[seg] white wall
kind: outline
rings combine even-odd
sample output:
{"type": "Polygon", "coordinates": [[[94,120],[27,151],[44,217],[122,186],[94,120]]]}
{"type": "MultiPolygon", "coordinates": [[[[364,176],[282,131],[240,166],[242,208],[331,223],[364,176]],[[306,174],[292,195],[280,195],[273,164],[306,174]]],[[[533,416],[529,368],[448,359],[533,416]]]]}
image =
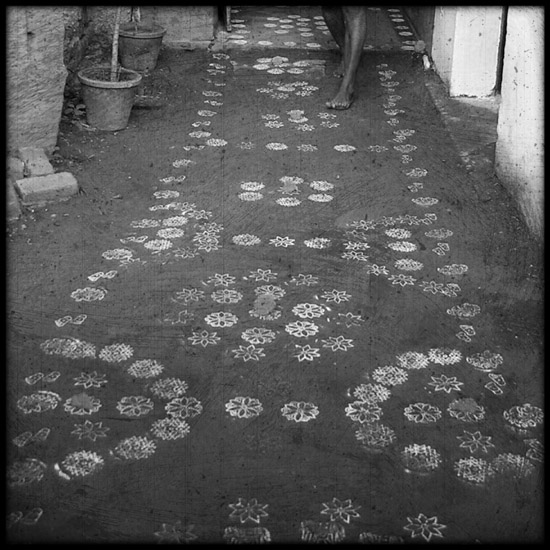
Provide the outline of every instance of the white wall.
{"type": "Polygon", "coordinates": [[[497,72],[503,8],[499,6],[438,6],[435,11],[432,56],[436,71],[448,87],[450,96],[486,97],[493,94],[497,83],[497,72]]]}
{"type": "Polygon", "coordinates": [[[501,93],[501,102],[498,119],[495,169],[498,177],[516,198],[519,205],[529,226],[535,235],[542,237],[543,231],[544,152],[544,7],[510,6],[508,14],[501,93]]]}

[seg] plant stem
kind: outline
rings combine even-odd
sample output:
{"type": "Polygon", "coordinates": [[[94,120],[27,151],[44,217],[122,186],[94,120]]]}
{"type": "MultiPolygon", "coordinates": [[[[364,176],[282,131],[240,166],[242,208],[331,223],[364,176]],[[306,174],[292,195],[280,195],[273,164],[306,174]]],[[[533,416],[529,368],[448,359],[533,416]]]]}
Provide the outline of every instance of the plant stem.
{"type": "Polygon", "coordinates": [[[113,81],[117,80],[118,57],[118,53],[119,33],[120,27],[121,7],[117,7],[116,15],[112,46],[111,69],[110,80],[113,81]]]}

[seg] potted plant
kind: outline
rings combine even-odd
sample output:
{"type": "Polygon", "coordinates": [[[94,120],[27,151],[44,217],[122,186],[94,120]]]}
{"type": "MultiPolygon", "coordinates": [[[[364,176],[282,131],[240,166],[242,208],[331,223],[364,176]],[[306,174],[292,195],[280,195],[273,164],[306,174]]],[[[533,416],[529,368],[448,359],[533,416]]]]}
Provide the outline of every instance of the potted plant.
{"type": "Polygon", "coordinates": [[[118,57],[121,7],[117,8],[112,44],[111,59],[110,66],[91,67],[78,72],[78,77],[82,87],[83,101],[86,107],[86,117],[89,125],[101,130],[116,131],[127,127],[137,88],[143,78],[139,72],[118,66],[118,57]]]}
{"type": "Polygon", "coordinates": [[[151,22],[142,22],[141,17],[141,11],[139,7],[131,7],[131,13],[130,22],[121,25],[120,32],[120,60],[123,67],[142,72],[148,72],[154,69],[156,66],[164,34],[165,36],[166,31],[162,26],[151,22]]]}

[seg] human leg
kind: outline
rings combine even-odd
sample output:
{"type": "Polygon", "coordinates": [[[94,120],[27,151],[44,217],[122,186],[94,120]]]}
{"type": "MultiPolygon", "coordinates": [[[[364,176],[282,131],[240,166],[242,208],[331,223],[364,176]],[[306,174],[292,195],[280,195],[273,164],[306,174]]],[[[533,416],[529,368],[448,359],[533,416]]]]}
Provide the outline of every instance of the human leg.
{"type": "Polygon", "coordinates": [[[339,47],[342,57],[340,64],[340,66],[335,73],[335,75],[341,77],[343,76],[345,64],[344,60],[345,28],[344,15],[341,7],[329,6],[322,6],[322,13],[326,24],[333,38],[339,47]]]}
{"type": "Polygon", "coordinates": [[[331,101],[327,102],[327,107],[335,109],[347,109],[352,105],[356,75],[359,65],[366,36],[366,22],[367,12],[365,6],[345,6],[340,9],[342,9],[344,20],[344,74],[342,82],[336,95],[331,101]]]}

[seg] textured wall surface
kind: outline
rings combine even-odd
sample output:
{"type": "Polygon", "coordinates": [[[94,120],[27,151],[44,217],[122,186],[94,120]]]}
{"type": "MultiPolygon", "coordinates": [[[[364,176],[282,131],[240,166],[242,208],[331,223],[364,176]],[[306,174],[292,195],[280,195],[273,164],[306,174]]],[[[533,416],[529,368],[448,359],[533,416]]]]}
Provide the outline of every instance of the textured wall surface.
{"type": "Polygon", "coordinates": [[[64,22],[62,14],[59,10],[48,8],[11,7],[7,9],[6,65],[7,87],[7,152],[13,152],[20,147],[43,147],[47,152],[51,152],[56,144],[63,102],[63,94],[67,73],[63,62],[64,50],[64,22]]]}
{"type": "Polygon", "coordinates": [[[499,178],[516,197],[529,225],[535,234],[542,236],[543,232],[544,153],[544,7],[509,7],[501,92],[501,101],[497,131],[498,135],[496,149],[496,171],[499,178]]]}

